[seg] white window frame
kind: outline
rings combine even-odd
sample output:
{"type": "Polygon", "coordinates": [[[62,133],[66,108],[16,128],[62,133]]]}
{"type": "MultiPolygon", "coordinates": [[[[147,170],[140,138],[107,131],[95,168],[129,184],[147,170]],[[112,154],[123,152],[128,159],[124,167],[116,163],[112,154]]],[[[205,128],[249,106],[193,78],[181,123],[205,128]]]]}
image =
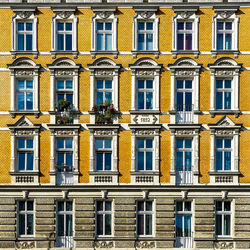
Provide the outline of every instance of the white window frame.
{"type": "Polygon", "coordinates": [[[64,97],[64,100],[66,100],[66,95],[68,94],[72,94],[72,98],[73,102],[72,104],[74,109],[74,84],[73,79],[69,77],[70,78],[62,78],[58,77],[60,78],[56,78],[56,88],[55,86],[56,91],[55,106],[56,106],[59,100],[57,96],[57,95],[61,94],[62,95],[63,93],[64,97]],[[64,87],[65,88],[58,89],[57,86],[57,82],[60,81],[64,81],[64,87]],[[72,87],[71,89],[67,89],[65,86],[66,86],[66,81],[72,81],[72,87]]]}
{"type": "Polygon", "coordinates": [[[131,146],[131,183],[135,185],[147,185],[148,183],[153,184],[159,184],[159,179],[160,157],[160,133],[161,125],[154,125],[143,127],[144,126],[133,124],[135,125],[129,125],[129,126],[132,131],[131,146]],[[153,139],[153,168],[152,170],[144,171],[138,171],[137,168],[137,139],[153,139]]]}
{"type": "Polygon", "coordinates": [[[169,64],[169,66],[171,73],[171,89],[170,112],[170,123],[172,124],[176,124],[177,122],[176,116],[177,92],[177,80],[192,80],[192,87],[193,93],[192,91],[193,113],[194,111],[193,119],[193,123],[198,123],[198,116],[200,109],[200,102],[199,98],[200,92],[200,72],[202,65],[197,63],[197,62],[190,58],[182,58],[177,60],[174,64],[169,64]]]}
{"type": "Polygon", "coordinates": [[[153,200],[145,200],[147,201],[141,200],[137,200],[136,203],[136,233],[137,237],[141,238],[146,237],[153,237],[155,234],[154,229],[155,231],[155,227],[154,223],[155,219],[154,217],[155,205],[153,200]],[[145,234],[146,226],[146,215],[152,215],[152,235],[149,235],[145,234]],[[139,235],[138,232],[138,215],[140,215],[140,214],[144,216],[144,233],[143,235],[139,235]],[[152,204],[152,211],[146,211],[146,202],[151,202],[152,204]],[[139,202],[143,202],[144,204],[144,211],[138,211],[138,204],[139,202]]]}
{"type": "Polygon", "coordinates": [[[73,176],[73,185],[78,184],[79,182],[79,133],[80,125],[76,124],[74,124],[67,126],[60,126],[53,124],[48,124],[48,128],[49,128],[51,133],[50,140],[50,146],[51,144],[50,151],[50,182],[52,185],[56,185],[56,172],[57,174],[56,167],[57,158],[56,139],[59,138],[72,139],[73,145],[73,163],[72,161],[73,169],[72,168],[73,176]]]}
{"type": "MultiPolygon", "coordinates": [[[[73,138],[68,137],[64,138],[66,137],[57,137],[56,140],[56,162],[58,162],[58,153],[64,153],[64,162],[66,162],[66,153],[72,153],[72,166],[74,169],[74,142],[73,138]],[[59,139],[64,140],[64,148],[58,148],[57,145],[57,140],[61,140],[59,139]],[[71,140],[72,142],[72,148],[66,148],[65,145],[65,140],[71,140]]],[[[73,172],[73,169],[72,170],[73,172]]]]}
{"type": "MultiPolygon", "coordinates": [[[[114,231],[114,219],[113,212],[114,210],[113,205],[113,201],[109,200],[96,200],[95,203],[95,233],[96,237],[100,238],[105,237],[113,237],[114,231]],[[96,232],[98,232],[97,227],[97,215],[101,215],[105,218],[106,215],[111,215],[111,235],[105,235],[107,234],[100,235],[96,232]],[[107,211],[105,210],[105,206],[106,202],[111,202],[111,211],[107,211]],[[97,208],[97,204],[98,202],[102,202],[103,204],[103,209],[102,211],[98,211],[97,208]]],[[[103,219],[103,232],[105,232],[105,219],[103,219]]]]}
{"type": "Polygon", "coordinates": [[[211,85],[210,106],[210,116],[213,117],[217,114],[234,114],[236,118],[237,117],[238,117],[240,113],[239,106],[239,76],[241,68],[241,64],[239,64],[232,59],[230,58],[219,58],[214,64],[210,64],[208,65],[211,73],[211,85]],[[216,107],[216,80],[222,79],[225,80],[230,79],[231,81],[231,109],[229,110],[224,109],[222,110],[217,110],[216,107]]]}
{"type": "Polygon", "coordinates": [[[199,54],[199,44],[198,40],[199,34],[199,17],[195,14],[199,8],[191,6],[189,7],[185,6],[185,8],[183,7],[174,7],[174,10],[176,14],[173,18],[172,23],[172,52],[173,58],[177,58],[177,54],[194,54],[194,57],[197,58],[199,54]],[[177,28],[178,22],[191,22],[193,23],[192,28],[193,28],[192,33],[193,34],[192,39],[192,50],[178,50],[177,47],[177,36],[178,32],[177,28]]]}
{"type": "MultiPolygon", "coordinates": [[[[57,80],[72,80],[73,103],[73,111],[79,111],[79,102],[78,98],[79,88],[79,75],[80,65],[71,60],[71,59],[70,59],[63,58],[55,60],[52,64],[47,65],[50,71],[50,102],[50,110],[52,113],[56,111],[56,105],[57,97],[56,99],[57,92],[56,83],[57,85],[57,80]]],[[[54,119],[54,123],[55,121],[55,117],[53,117],[54,119]]]]}
{"type": "Polygon", "coordinates": [[[78,43],[77,39],[78,35],[77,32],[78,32],[77,28],[78,24],[78,19],[74,14],[76,10],[77,9],[73,9],[69,8],[65,10],[58,8],[59,9],[54,8],[53,11],[56,14],[52,17],[51,22],[51,52],[52,58],[56,58],[56,54],[73,54],[74,58],[77,58],[78,54],[77,47],[78,47],[78,43]],[[58,50],[57,47],[57,23],[59,22],[72,22],[72,50],[68,51],[69,50],[58,50]]]}
{"type": "Polygon", "coordinates": [[[96,58],[96,54],[113,54],[116,59],[118,55],[118,43],[117,39],[118,33],[117,29],[118,19],[115,15],[115,8],[111,8],[107,7],[105,9],[93,7],[92,10],[93,10],[95,14],[92,18],[92,30],[91,37],[92,35],[91,46],[91,52],[92,58],[96,58]],[[108,22],[112,23],[112,49],[110,50],[97,50],[97,22],[108,22]]]}
{"type": "Polygon", "coordinates": [[[137,102],[137,84],[138,80],[153,80],[153,109],[144,109],[148,113],[153,113],[156,111],[160,111],[160,74],[162,66],[163,65],[159,65],[152,59],[146,58],[142,58],[138,60],[133,64],[129,65],[132,72],[132,84],[131,105],[131,111],[137,111],[143,113],[144,110],[139,110],[138,111],[137,102]]]}
{"type": "Polygon", "coordinates": [[[210,142],[211,147],[210,152],[210,184],[217,184],[215,185],[223,184],[221,185],[229,184],[233,185],[234,184],[238,184],[239,180],[239,133],[241,128],[241,124],[235,124],[231,119],[226,116],[219,120],[216,124],[208,124],[211,131],[210,142]],[[231,139],[231,170],[216,171],[216,138],[231,139]]]}
{"type": "Polygon", "coordinates": [[[10,173],[11,177],[11,182],[12,184],[23,185],[22,181],[18,181],[22,176],[26,176],[25,177],[23,181],[27,181],[28,182],[24,184],[39,184],[39,148],[39,139],[40,125],[34,125],[27,117],[23,116],[22,118],[18,120],[15,124],[11,125],[8,125],[9,128],[11,132],[11,169],[10,173]],[[33,139],[33,159],[34,161],[33,166],[33,170],[31,171],[26,170],[24,171],[18,171],[18,149],[17,140],[19,139],[33,139]],[[24,180],[27,179],[33,179],[33,181],[28,180],[24,180]]]}
{"type": "Polygon", "coordinates": [[[239,18],[236,14],[237,9],[239,8],[233,7],[225,8],[221,6],[213,7],[216,14],[212,19],[212,55],[215,59],[217,54],[226,54],[224,53],[230,54],[234,54],[235,58],[238,58],[239,50],[238,46],[239,30],[239,18]],[[231,21],[232,23],[232,31],[233,29],[232,38],[232,46],[231,50],[224,50],[226,49],[221,50],[217,50],[217,23],[221,21],[223,22],[227,21],[231,21]]]}
{"type": "Polygon", "coordinates": [[[233,235],[233,203],[234,202],[225,200],[226,201],[221,201],[217,200],[219,201],[215,201],[215,232],[215,237],[218,238],[231,238],[233,235]],[[216,215],[222,215],[222,233],[224,230],[224,216],[226,215],[230,215],[230,235],[223,235],[225,234],[220,235],[216,235],[216,226],[217,222],[216,219],[216,215]],[[230,211],[224,211],[224,203],[226,202],[230,202],[230,211]],[[222,211],[217,211],[216,208],[216,203],[218,202],[222,202],[222,211]]]}
{"type": "MultiPolygon", "coordinates": [[[[93,64],[89,64],[88,67],[90,71],[90,111],[92,108],[96,103],[96,95],[97,87],[96,89],[97,81],[98,80],[112,80],[112,103],[117,111],[119,111],[119,72],[121,65],[117,65],[113,60],[106,58],[101,58],[96,60],[93,64]]],[[[91,115],[91,123],[95,123],[95,115],[91,115]]],[[[114,123],[118,123],[118,121],[114,119],[114,123]]]]}
{"type": "Polygon", "coordinates": [[[112,94],[112,98],[111,100],[113,101],[114,92],[113,88],[114,89],[113,83],[113,79],[112,78],[108,79],[110,78],[102,78],[96,77],[95,80],[95,105],[97,105],[97,93],[103,93],[103,100],[102,104],[106,103],[105,102],[105,93],[110,93],[112,94]],[[112,83],[112,89],[109,89],[105,88],[105,85],[106,81],[111,81],[112,83]],[[97,89],[97,81],[99,81],[99,80],[103,82],[103,88],[101,89],[97,89]]]}
{"type": "Polygon", "coordinates": [[[154,85],[154,79],[150,78],[137,78],[136,81],[137,82],[136,87],[136,102],[137,110],[146,110],[151,111],[149,110],[154,110],[155,105],[156,106],[155,102],[154,85]],[[145,85],[146,87],[145,81],[150,80],[153,82],[152,87],[152,89],[148,89],[145,87],[143,89],[139,89],[138,86],[138,82],[139,80],[143,80],[144,82],[144,87],[145,85]],[[146,93],[152,93],[152,100],[153,102],[152,109],[146,109],[146,93]],[[143,109],[139,109],[138,106],[138,96],[139,92],[144,93],[144,107],[143,109]]]}
{"type": "Polygon", "coordinates": [[[15,13],[15,14],[12,18],[11,27],[12,25],[12,35],[11,52],[12,58],[16,58],[16,55],[21,54],[33,54],[35,59],[36,58],[38,57],[38,50],[37,46],[38,42],[37,31],[37,27],[38,19],[35,15],[36,8],[31,7],[19,8],[13,7],[12,9],[15,13]],[[18,50],[17,27],[17,23],[20,22],[29,22],[33,24],[32,41],[33,47],[32,45],[32,50],[29,51],[25,50],[22,51],[18,50]]]}
{"type": "Polygon", "coordinates": [[[108,185],[114,185],[118,184],[118,173],[119,175],[118,168],[118,139],[119,125],[108,125],[104,127],[103,125],[99,125],[89,124],[88,127],[90,131],[90,169],[89,173],[90,177],[90,184],[101,185],[103,184],[108,185]],[[111,139],[112,141],[111,146],[112,155],[111,168],[110,172],[109,170],[97,171],[96,166],[96,147],[95,145],[96,139],[111,139]],[[95,180],[99,178],[99,182],[95,180]],[[110,180],[105,180],[105,179],[109,179],[110,180]]]}
{"type": "Polygon", "coordinates": [[[217,109],[216,107],[216,110],[232,110],[230,109],[232,108],[228,109],[226,109],[225,106],[224,99],[225,101],[225,93],[227,92],[231,93],[231,108],[232,106],[234,107],[234,97],[232,100],[233,92],[232,83],[232,79],[230,78],[216,78],[215,81],[215,108],[217,104],[216,101],[217,92],[221,92],[222,94],[222,109],[217,109]],[[223,82],[223,87],[221,88],[217,88],[216,85],[217,80],[222,80],[223,82]],[[225,82],[226,80],[230,80],[231,82],[231,88],[229,89],[230,88],[225,88],[225,82]]]}
{"type": "Polygon", "coordinates": [[[34,201],[24,200],[26,201],[21,200],[19,201],[17,201],[17,233],[18,237],[24,238],[27,237],[34,237],[35,235],[35,205],[34,201]],[[27,234],[27,227],[25,227],[26,229],[26,233],[23,235],[20,234],[19,229],[19,225],[20,221],[19,220],[19,215],[21,214],[25,215],[25,225],[27,225],[27,216],[28,214],[32,214],[33,216],[33,234],[31,235],[27,234]],[[33,210],[31,211],[32,210],[27,210],[27,202],[33,202],[33,210]],[[20,211],[20,202],[25,202],[25,209],[24,211],[20,211]]]}
{"type": "Polygon", "coordinates": [[[159,17],[157,17],[156,13],[158,9],[157,7],[150,6],[150,9],[139,7],[134,7],[136,14],[133,18],[133,40],[132,53],[134,58],[136,58],[138,53],[139,54],[154,54],[156,59],[157,58],[159,57],[159,17]],[[152,32],[153,36],[153,49],[151,50],[138,50],[138,22],[140,22],[141,20],[142,22],[149,21],[153,23],[153,30],[152,32]]]}
{"type": "Polygon", "coordinates": [[[40,112],[39,109],[39,75],[40,65],[36,65],[31,59],[24,58],[20,58],[15,60],[12,64],[8,64],[8,67],[11,73],[10,79],[11,97],[11,102],[10,111],[9,111],[13,118],[18,114],[34,114],[36,118],[38,117],[40,112]],[[18,110],[17,97],[17,81],[19,80],[33,80],[33,110],[18,110]]]}

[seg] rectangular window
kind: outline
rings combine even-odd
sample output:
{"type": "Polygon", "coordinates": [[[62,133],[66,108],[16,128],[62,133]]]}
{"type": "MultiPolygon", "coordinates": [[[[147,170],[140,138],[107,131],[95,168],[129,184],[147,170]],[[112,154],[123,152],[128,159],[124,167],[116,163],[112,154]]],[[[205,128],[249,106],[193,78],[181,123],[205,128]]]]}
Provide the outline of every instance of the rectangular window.
{"type": "Polygon", "coordinates": [[[17,205],[18,207],[18,233],[19,237],[26,236],[33,236],[34,234],[34,202],[32,201],[18,201],[17,205]]]}
{"type": "Polygon", "coordinates": [[[140,21],[139,23],[138,21],[138,31],[137,29],[138,35],[138,43],[137,47],[139,51],[146,50],[144,51],[153,50],[153,32],[154,34],[153,26],[153,22],[147,21],[148,22],[142,21],[144,22],[140,21]]]}
{"type": "Polygon", "coordinates": [[[58,170],[59,172],[72,171],[73,167],[73,140],[69,138],[60,138],[56,139],[56,147],[57,153],[56,151],[57,162],[58,170]]]}
{"type": "Polygon", "coordinates": [[[113,93],[112,86],[112,80],[97,80],[96,83],[96,103],[97,105],[104,104],[106,102],[112,103],[112,91],[113,93]]]}
{"type": "Polygon", "coordinates": [[[137,201],[137,235],[140,236],[152,236],[153,234],[153,202],[151,201],[137,201]]]}
{"type": "Polygon", "coordinates": [[[215,204],[215,225],[216,223],[215,232],[216,236],[230,236],[231,234],[231,222],[232,214],[231,201],[216,201],[215,204]]]}
{"type": "Polygon", "coordinates": [[[97,236],[111,236],[112,234],[112,202],[110,201],[96,201],[96,232],[97,236]]]}
{"type": "Polygon", "coordinates": [[[177,139],[176,142],[176,171],[192,171],[192,139],[177,139]]]}
{"type": "Polygon", "coordinates": [[[34,154],[33,139],[25,139],[21,138],[23,139],[17,139],[17,143],[18,167],[18,171],[33,171],[34,161],[34,154]]]}
{"type": "Polygon", "coordinates": [[[112,169],[112,139],[97,139],[95,140],[96,150],[96,170],[99,171],[111,171],[112,169]]]}
{"type": "Polygon", "coordinates": [[[179,111],[192,111],[192,106],[193,102],[192,97],[193,88],[192,84],[192,80],[177,80],[176,87],[177,94],[177,98],[176,105],[177,105],[176,110],[179,111]]]}
{"type": "Polygon", "coordinates": [[[33,49],[33,23],[29,22],[18,22],[17,25],[17,50],[20,51],[32,51],[33,49]]]}
{"type": "MultiPolygon", "coordinates": [[[[57,237],[70,237],[68,239],[69,241],[71,236],[73,236],[73,205],[72,201],[59,201],[61,202],[57,202],[57,213],[56,217],[57,229],[57,237]]],[[[64,247],[69,247],[71,246],[64,245],[64,247]]],[[[64,242],[62,239],[60,242],[64,242]]],[[[66,242],[67,238],[66,238],[65,243],[66,242]]]]}
{"type": "MultiPolygon", "coordinates": [[[[56,91],[57,89],[56,96],[57,105],[58,103],[59,100],[65,100],[69,101],[72,106],[73,104],[73,81],[71,80],[65,80],[61,79],[56,81],[56,91]]],[[[59,105],[56,106],[60,107],[59,106],[59,105]]]]}
{"type": "Polygon", "coordinates": [[[231,106],[232,90],[232,84],[231,80],[216,80],[216,109],[219,110],[231,110],[231,106]]]}
{"type": "Polygon", "coordinates": [[[72,22],[57,22],[57,50],[67,51],[71,51],[72,49],[73,28],[73,26],[72,22]]]}
{"type": "Polygon", "coordinates": [[[232,150],[232,139],[228,139],[218,138],[216,140],[216,171],[229,171],[231,170],[231,166],[232,158],[231,160],[232,150]]]}
{"type": "Polygon", "coordinates": [[[192,50],[193,36],[193,22],[184,21],[177,23],[177,50],[192,50]]]}
{"type": "Polygon", "coordinates": [[[137,170],[140,171],[149,171],[153,170],[153,151],[154,153],[153,146],[153,139],[137,139],[137,170]]]}
{"type": "Polygon", "coordinates": [[[217,22],[217,50],[231,50],[232,48],[232,40],[233,30],[232,26],[233,26],[231,21],[221,21],[217,22]]]}
{"type": "Polygon", "coordinates": [[[153,109],[153,88],[154,88],[153,84],[153,80],[138,80],[137,83],[137,103],[138,109],[143,110],[148,110],[153,109]]]}
{"type": "Polygon", "coordinates": [[[33,110],[33,90],[34,92],[33,80],[17,80],[17,108],[19,111],[24,110],[24,111],[33,110]]]}
{"type": "Polygon", "coordinates": [[[111,22],[97,22],[97,40],[97,50],[100,51],[107,51],[112,50],[112,40],[113,33],[112,26],[113,26],[111,22]]]}

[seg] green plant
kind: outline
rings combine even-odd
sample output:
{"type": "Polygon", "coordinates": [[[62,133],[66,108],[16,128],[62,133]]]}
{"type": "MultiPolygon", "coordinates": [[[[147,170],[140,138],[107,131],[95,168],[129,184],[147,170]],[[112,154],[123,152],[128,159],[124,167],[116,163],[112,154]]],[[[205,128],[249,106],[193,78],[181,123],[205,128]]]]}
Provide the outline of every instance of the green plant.
{"type": "Polygon", "coordinates": [[[70,102],[67,100],[62,99],[58,100],[58,105],[60,108],[60,110],[64,110],[69,108],[70,106],[70,102]]]}

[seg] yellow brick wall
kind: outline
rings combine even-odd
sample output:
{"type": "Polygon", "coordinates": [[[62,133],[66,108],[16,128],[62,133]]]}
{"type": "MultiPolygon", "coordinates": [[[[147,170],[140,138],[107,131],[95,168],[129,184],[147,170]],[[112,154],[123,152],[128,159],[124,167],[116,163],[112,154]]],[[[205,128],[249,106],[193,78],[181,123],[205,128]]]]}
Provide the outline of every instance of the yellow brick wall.
{"type": "Polygon", "coordinates": [[[9,172],[11,169],[11,164],[10,160],[11,148],[10,135],[10,131],[1,131],[0,136],[0,148],[1,146],[0,155],[0,183],[9,183],[11,182],[11,178],[9,174],[9,172]]]}

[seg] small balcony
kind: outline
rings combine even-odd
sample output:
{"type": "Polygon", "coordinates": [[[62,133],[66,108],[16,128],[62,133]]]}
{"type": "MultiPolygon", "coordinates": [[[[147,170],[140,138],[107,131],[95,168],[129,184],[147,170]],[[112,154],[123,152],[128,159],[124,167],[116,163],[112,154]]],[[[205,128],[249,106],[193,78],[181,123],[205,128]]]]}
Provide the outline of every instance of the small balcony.
{"type": "Polygon", "coordinates": [[[177,171],[176,174],[176,185],[188,185],[193,184],[193,171],[177,171]]]}
{"type": "Polygon", "coordinates": [[[56,183],[58,186],[69,185],[73,185],[73,167],[71,166],[57,166],[56,183]]]}
{"type": "Polygon", "coordinates": [[[179,124],[192,124],[194,120],[193,104],[177,104],[176,107],[176,123],[179,124]]]}
{"type": "Polygon", "coordinates": [[[73,112],[73,108],[69,101],[65,100],[59,100],[57,104],[56,110],[56,123],[61,125],[72,124],[73,124],[73,120],[74,116],[73,112]]]}
{"type": "MultiPolygon", "coordinates": [[[[64,233],[58,233],[58,235],[63,235],[61,236],[57,236],[56,239],[55,245],[56,247],[67,248],[72,248],[74,247],[74,243],[73,236],[67,236],[62,234],[64,233]]],[[[66,234],[65,232],[64,234],[66,234]]]]}
{"type": "Polygon", "coordinates": [[[191,236],[189,237],[176,237],[175,246],[177,248],[193,248],[193,237],[191,236]]]}

